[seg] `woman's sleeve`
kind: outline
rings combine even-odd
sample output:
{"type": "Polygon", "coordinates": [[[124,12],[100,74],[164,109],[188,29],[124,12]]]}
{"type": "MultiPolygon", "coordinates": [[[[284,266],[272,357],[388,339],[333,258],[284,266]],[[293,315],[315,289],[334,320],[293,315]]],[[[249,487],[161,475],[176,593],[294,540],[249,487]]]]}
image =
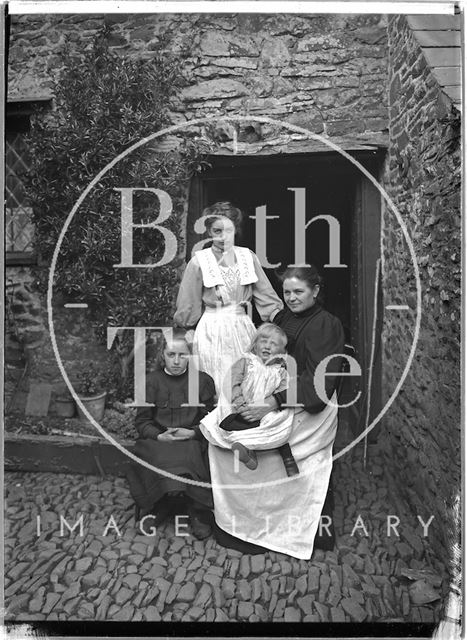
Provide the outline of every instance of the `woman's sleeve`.
{"type": "Polygon", "coordinates": [[[202,314],[203,309],[202,300],[203,288],[202,273],[196,258],[192,258],[187,265],[181,281],[176,303],[176,311],[174,315],[174,325],[188,329],[194,328],[198,322],[202,314]]]}
{"type": "MultiPolygon", "coordinates": [[[[156,439],[159,434],[164,430],[160,428],[155,419],[155,406],[150,406],[148,407],[138,407],[135,422],[135,427],[140,437],[144,439],[156,439]]],[[[146,384],[146,403],[155,404],[156,393],[155,382],[152,376],[148,376],[146,384]]]]}
{"type": "MultiPolygon", "coordinates": [[[[337,317],[329,316],[326,322],[318,325],[307,330],[305,338],[305,369],[297,380],[297,402],[303,405],[305,410],[311,413],[318,413],[324,409],[327,403],[323,401],[316,391],[314,378],[316,369],[325,358],[334,354],[342,354],[344,347],[344,332],[341,323],[337,317]]],[[[330,399],[337,385],[338,379],[336,375],[340,372],[342,358],[335,357],[331,359],[326,368],[324,384],[326,398],[330,399]]],[[[287,403],[287,394],[285,390],[275,394],[276,399],[280,401],[280,405],[287,403]]]]}
{"type": "Polygon", "coordinates": [[[273,320],[277,313],[283,309],[283,304],[276,292],[274,290],[261,265],[257,256],[252,252],[255,271],[258,278],[257,282],[252,285],[253,289],[253,299],[257,310],[261,318],[264,322],[273,320]]]}
{"type": "Polygon", "coordinates": [[[216,394],[214,381],[209,375],[204,372],[202,372],[203,383],[200,390],[200,402],[206,406],[200,407],[203,417],[213,410],[215,402],[215,394],[216,394]]]}

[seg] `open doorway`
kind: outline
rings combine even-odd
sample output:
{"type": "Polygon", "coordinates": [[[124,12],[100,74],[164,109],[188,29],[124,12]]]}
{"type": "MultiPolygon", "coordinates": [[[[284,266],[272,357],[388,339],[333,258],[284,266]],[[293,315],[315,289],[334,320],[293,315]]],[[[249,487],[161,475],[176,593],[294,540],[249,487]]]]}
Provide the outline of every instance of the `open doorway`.
{"type": "MultiPolygon", "coordinates": [[[[356,166],[339,154],[323,153],[253,157],[217,156],[211,157],[211,168],[193,180],[187,225],[187,260],[191,255],[192,248],[201,237],[193,232],[194,221],[201,216],[203,208],[217,201],[230,200],[244,212],[245,219],[242,237],[240,243],[258,253],[259,240],[256,236],[256,209],[265,205],[267,216],[277,216],[266,223],[266,258],[272,268],[265,267],[265,271],[276,291],[280,294],[280,283],[276,275],[296,260],[295,233],[297,188],[305,194],[306,222],[322,215],[332,216],[339,222],[340,260],[341,268],[326,267],[330,260],[330,229],[327,220],[318,220],[309,225],[305,232],[306,261],[317,266],[324,278],[323,305],[340,319],[345,329],[347,342],[353,346],[362,370],[362,376],[358,384],[347,384],[349,398],[361,389],[361,400],[358,412],[361,416],[369,394],[367,388],[374,328],[374,291],[376,267],[380,249],[380,194],[356,166]]],[[[379,410],[381,378],[378,353],[373,353],[371,416],[379,410]]],[[[383,157],[378,151],[362,151],[354,156],[373,176],[378,177],[383,157]]]]}

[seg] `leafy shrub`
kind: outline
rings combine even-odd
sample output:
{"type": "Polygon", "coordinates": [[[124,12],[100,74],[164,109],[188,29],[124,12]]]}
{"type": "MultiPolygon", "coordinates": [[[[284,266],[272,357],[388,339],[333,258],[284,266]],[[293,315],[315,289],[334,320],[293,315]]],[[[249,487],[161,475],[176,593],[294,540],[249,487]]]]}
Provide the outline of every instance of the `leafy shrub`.
{"type": "MultiPolygon", "coordinates": [[[[98,33],[89,49],[78,53],[64,47],[61,70],[54,82],[55,108],[50,112],[43,112],[34,117],[28,142],[32,158],[32,167],[28,180],[28,193],[33,206],[37,248],[44,264],[49,264],[65,221],[79,197],[94,177],[129,146],[162,129],[169,123],[169,104],[183,82],[178,60],[161,49],[149,60],[121,57],[108,46],[109,27],[105,27],[98,33]]],[[[86,197],[76,213],[63,239],[54,274],[54,292],[60,291],[65,301],[87,302],[97,335],[104,343],[108,326],[165,326],[171,322],[181,260],[177,258],[172,264],[156,268],[115,268],[121,261],[120,193],[115,188],[134,187],[151,187],[167,191],[173,200],[173,213],[164,225],[180,238],[182,217],[186,204],[189,180],[193,172],[203,170],[205,160],[192,138],[186,137],[177,148],[162,152],[154,145],[145,144],[115,164],[86,197]]],[[[142,228],[134,231],[134,263],[151,265],[160,260],[164,251],[164,238],[156,229],[142,228]]],[[[133,336],[121,331],[113,348],[116,359],[114,375],[120,378],[120,396],[128,396],[128,377],[132,355],[133,336]]],[[[134,222],[154,221],[157,211],[155,195],[138,191],[134,198],[134,222]]],[[[48,274],[43,272],[42,287],[46,287],[48,274]]]]}

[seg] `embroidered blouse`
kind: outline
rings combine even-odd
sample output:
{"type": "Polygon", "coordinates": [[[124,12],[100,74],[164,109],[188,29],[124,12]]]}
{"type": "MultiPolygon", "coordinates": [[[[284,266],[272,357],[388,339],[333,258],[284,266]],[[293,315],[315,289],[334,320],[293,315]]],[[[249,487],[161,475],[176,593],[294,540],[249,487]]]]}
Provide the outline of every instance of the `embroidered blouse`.
{"type": "Polygon", "coordinates": [[[224,269],[219,267],[213,252],[209,249],[197,252],[189,262],[184,273],[178,294],[174,319],[174,324],[188,329],[195,327],[206,307],[215,307],[221,304],[227,304],[247,302],[253,301],[262,321],[272,321],[277,312],[283,309],[283,304],[271,285],[256,255],[248,249],[240,247],[235,247],[235,252],[237,263],[226,279],[224,269]],[[232,288],[230,276],[238,278],[238,283],[235,289],[232,288]]]}

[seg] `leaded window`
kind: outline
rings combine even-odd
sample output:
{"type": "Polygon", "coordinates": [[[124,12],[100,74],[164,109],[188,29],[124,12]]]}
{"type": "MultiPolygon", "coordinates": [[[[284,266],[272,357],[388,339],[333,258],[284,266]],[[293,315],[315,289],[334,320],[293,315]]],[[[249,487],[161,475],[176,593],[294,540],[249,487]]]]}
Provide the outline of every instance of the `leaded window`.
{"type": "Polygon", "coordinates": [[[44,101],[26,101],[7,104],[6,121],[5,160],[5,251],[7,264],[24,264],[36,262],[36,250],[34,244],[34,228],[31,205],[27,197],[25,186],[25,178],[30,168],[31,161],[25,137],[29,130],[30,124],[30,116],[39,105],[44,105],[44,101]]]}

